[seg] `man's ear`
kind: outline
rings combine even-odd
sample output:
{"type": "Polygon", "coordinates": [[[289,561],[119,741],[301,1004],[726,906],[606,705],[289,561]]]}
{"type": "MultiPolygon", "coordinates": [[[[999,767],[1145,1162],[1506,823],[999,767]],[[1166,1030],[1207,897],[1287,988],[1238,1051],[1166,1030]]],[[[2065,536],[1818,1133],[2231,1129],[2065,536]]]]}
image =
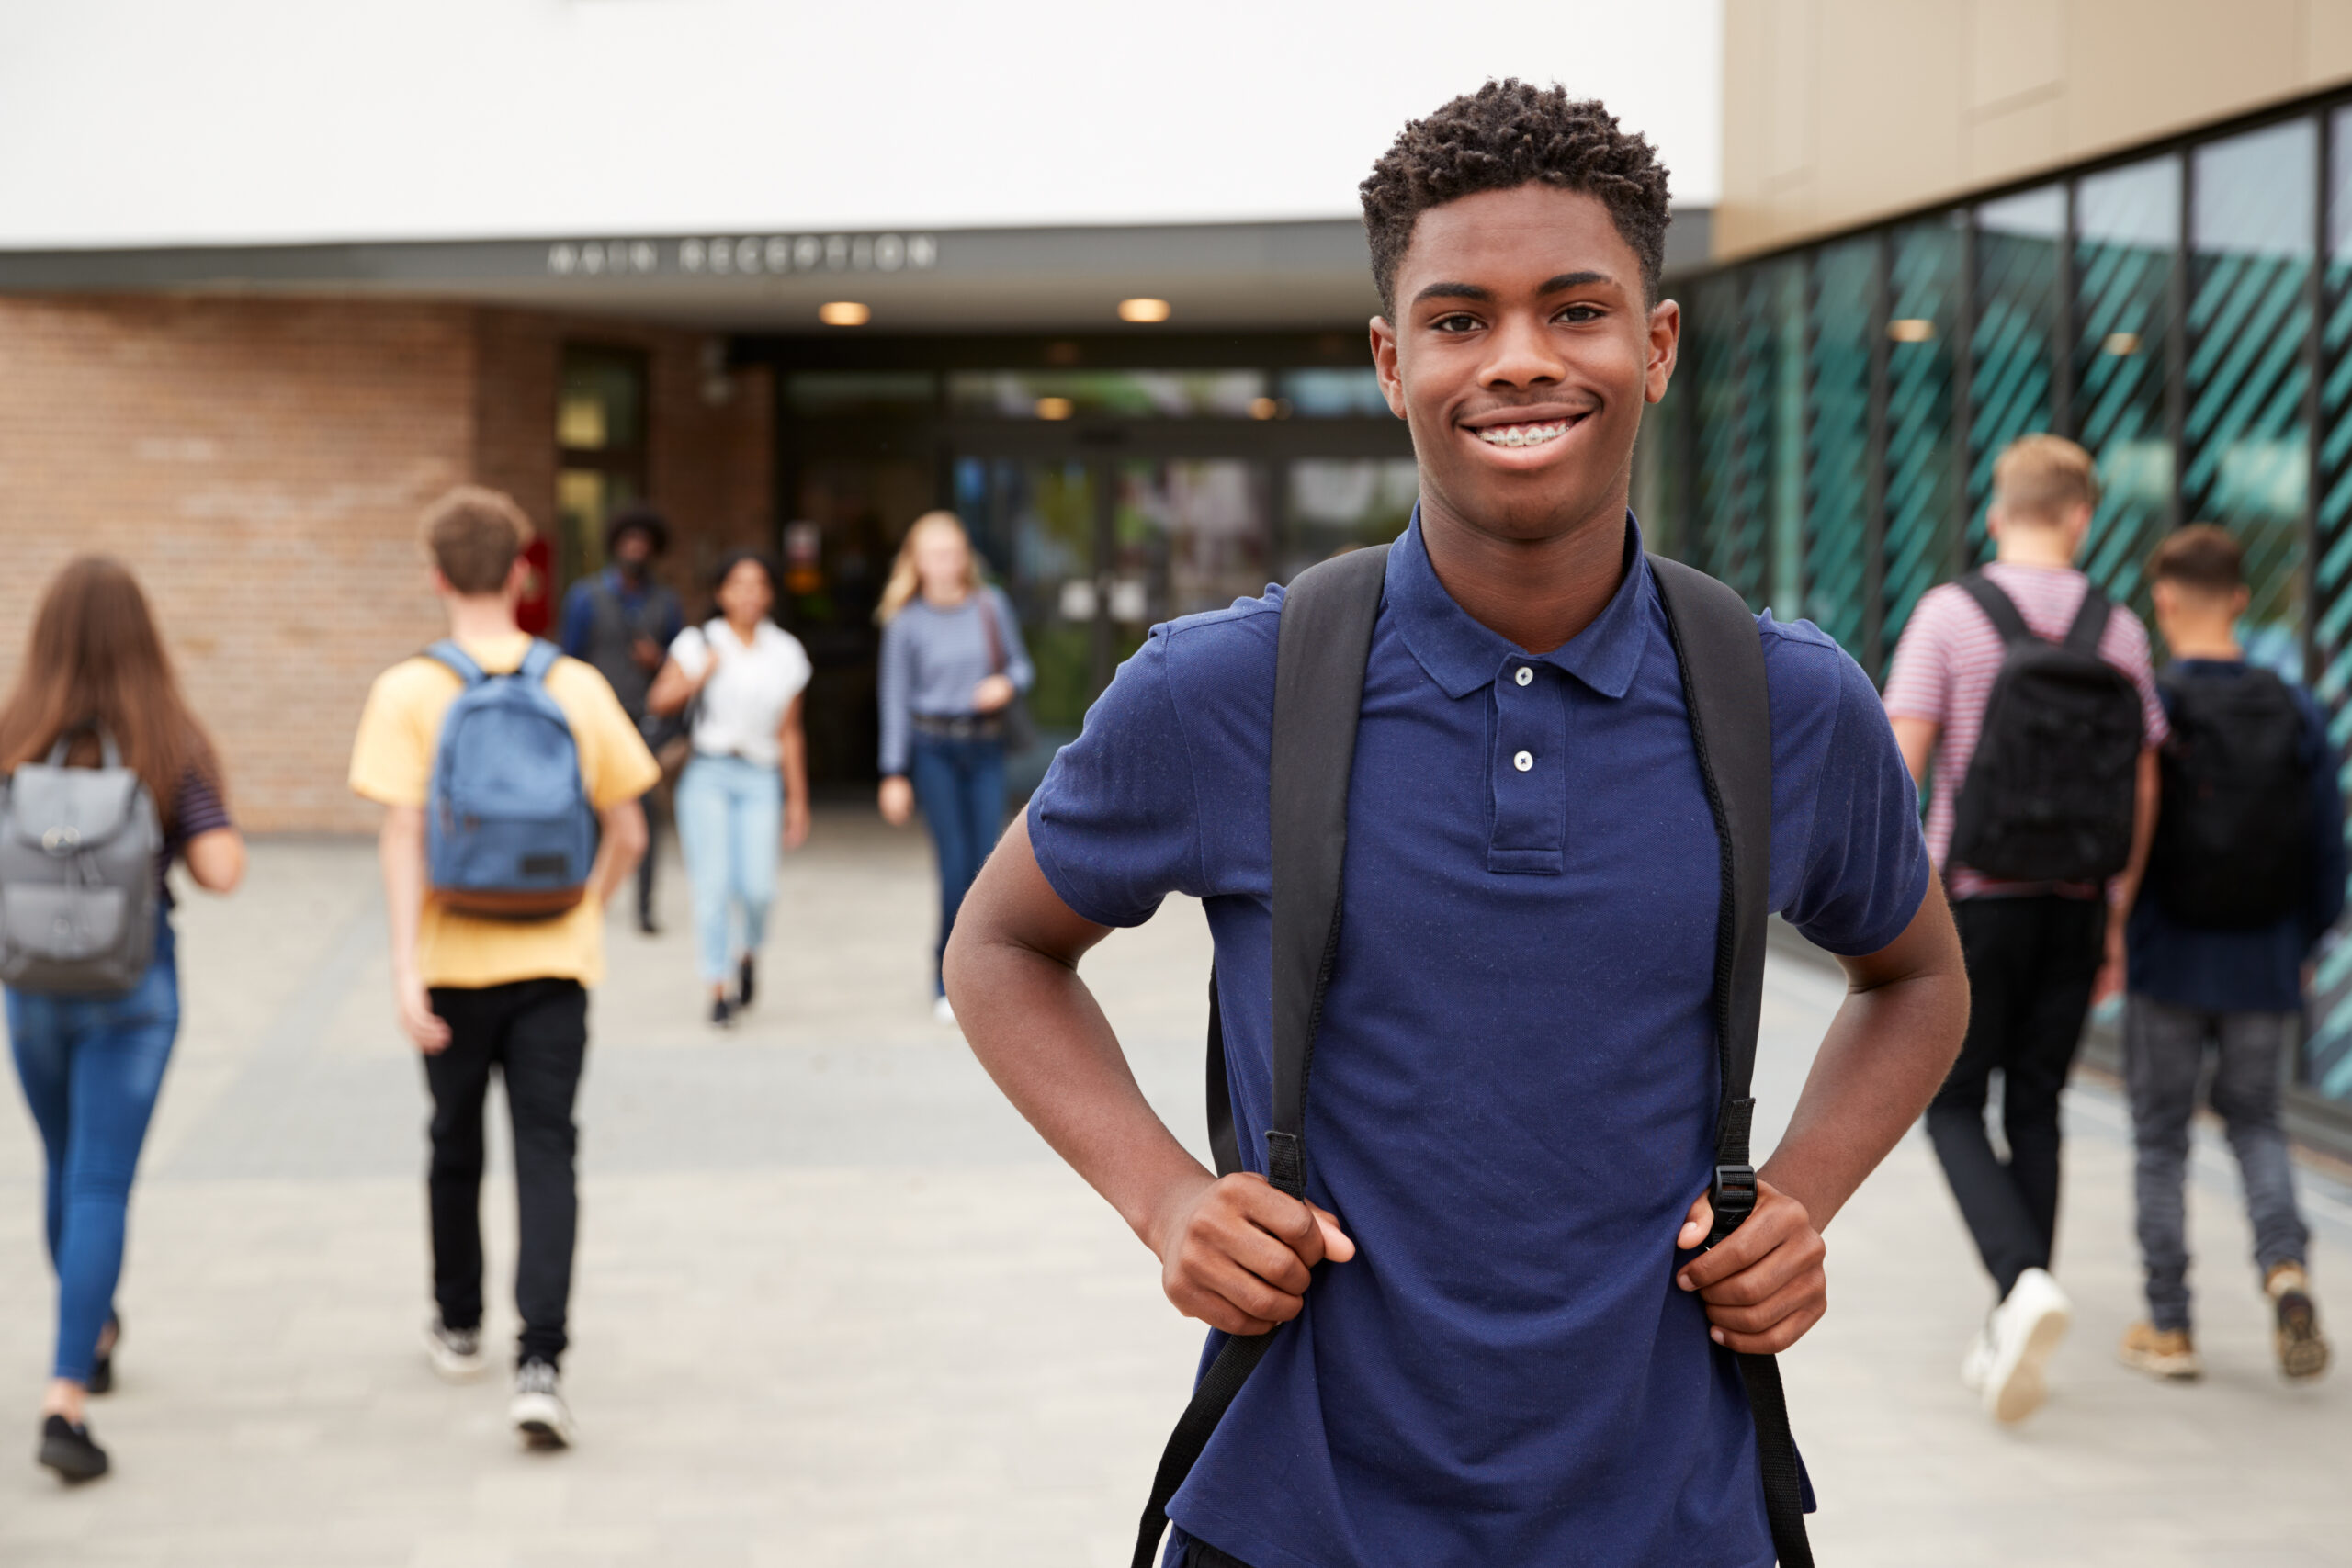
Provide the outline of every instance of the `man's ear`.
{"type": "Polygon", "coordinates": [[[1660,402],[1666,394],[1679,356],[1679,307],[1675,300],[1662,300],[1649,310],[1647,320],[1648,357],[1645,370],[1645,400],[1652,405],[1660,402]]]}
{"type": "Polygon", "coordinates": [[[1407,417],[1406,407],[1398,362],[1398,339],[1396,328],[1384,317],[1374,316],[1369,322],[1370,344],[1376,374],[1385,400],[1394,416],[1402,419],[1407,417]]]}
{"type": "Polygon", "coordinates": [[[529,588],[534,570],[526,555],[518,553],[511,565],[503,591],[509,601],[520,600],[529,588]]]}
{"type": "Polygon", "coordinates": [[[2250,608],[2251,592],[2249,587],[2243,583],[2233,590],[2231,598],[2233,622],[2244,617],[2250,608]]]}

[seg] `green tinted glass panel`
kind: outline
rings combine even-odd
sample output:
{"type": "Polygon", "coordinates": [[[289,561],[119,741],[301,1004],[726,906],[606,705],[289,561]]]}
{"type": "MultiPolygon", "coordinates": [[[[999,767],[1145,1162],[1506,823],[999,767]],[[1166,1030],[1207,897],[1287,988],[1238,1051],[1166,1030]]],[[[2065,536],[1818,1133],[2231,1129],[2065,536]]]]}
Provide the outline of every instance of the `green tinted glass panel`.
{"type": "Polygon", "coordinates": [[[2086,177],[2077,184],[2075,249],[2075,407],[2078,438],[2098,462],[2102,495],[2083,564],[2110,594],[2147,615],[2143,561],[2164,528],[2170,509],[2176,468],[2166,422],[2166,381],[2172,329],[2169,301],[2178,264],[2181,164],[2168,156],[2086,177]]]}
{"type": "Polygon", "coordinates": [[[1808,346],[1810,404],[1806,440],[1806,615],[1860,659],[1864,650],[1868,528],[1871,300],[1876,297],[1879,244],[1871,238],[1825,246],[1811,257],[1808,346]]]}
{"type": "Polygon", "coordinates": [[[1272,411],[1253,406],[1268,397],[1267,378],[1261,370],[1037,371],[1030,370],[954,372],[949,376],[949,401],[958,414],[1019,419],[1050,419],[1095,414],[1132,417],[1251,417],[1272,411]]]}
{"type": "Polygon", "coordinates": [[[1953,218],[1905,225],[1892,234],[1887,366],[1885,536],[1882,598],[1882,649],[1891,653],[1917,601],[1934,584],[1948,560],[1953,510],[1952,325],[1961,282],[1962,235],[1953,218]]]}

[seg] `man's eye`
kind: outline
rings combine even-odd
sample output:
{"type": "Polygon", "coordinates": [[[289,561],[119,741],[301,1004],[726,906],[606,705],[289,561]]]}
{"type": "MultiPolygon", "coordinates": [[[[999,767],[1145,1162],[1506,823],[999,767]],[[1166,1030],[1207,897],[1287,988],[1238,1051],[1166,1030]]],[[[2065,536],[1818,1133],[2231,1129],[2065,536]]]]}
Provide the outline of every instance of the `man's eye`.
{"type": "Polygon", "coordinates": [[[1579,324],[1599,320],[1602,313],[1599,308],[1584,304],[1575,304],[1565,308],[1558,313],[1557,320],[1572,324],[1579,324]]]}
{"type": "Polygon", "coordinates": [[[1477,319],[1472,315],[1457,313],[1440,318],[1432,323],[1433,330],[1442,333],[1459,333],[1473,330],[1478,325],[1477,319]]]}

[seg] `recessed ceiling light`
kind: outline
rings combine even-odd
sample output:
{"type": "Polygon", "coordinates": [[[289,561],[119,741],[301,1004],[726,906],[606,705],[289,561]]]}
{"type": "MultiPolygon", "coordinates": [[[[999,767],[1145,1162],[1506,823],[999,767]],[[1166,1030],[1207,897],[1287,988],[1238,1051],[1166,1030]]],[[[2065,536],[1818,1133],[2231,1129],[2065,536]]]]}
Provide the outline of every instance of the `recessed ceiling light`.
{"type": "Polygon", "coordinates": [[[1047,396],[1037,399],[1035,405],[1035,411],[1037,418],[1049,421],[1068,420],[1074,413],[1074,404],[1070,399],[1057,396],[1047,396]]]}
{"type": "Polygon", "coordinates": [[[1887,328],[1889,339],[1900,343],[1923,343],[1930,341],[1935,337],[1935,326],[1931,320],[1920,318],[1904,318],[1891,321],[1887,328]]]}
{"type": "Polygon", "coordinates": [[[853,327],[865,325],[871,319],[871,309],[864,303],[850,301],[836,301],[821,304],[818,313],[820,321],[830,326],[853,327]]]}
{"type": "Polygon", "coordinates": [[[1133,298],[1119,301],[1118,313],[1121,320],[1134,323],[1157,323],[1168,321],[1172,313],[1170,304],[1165,299],[1148,298],[1133,298]]]}
{"type": "Polygon", "coordinates": [[[2118,332],[2107,335],[2103,342],[2103,353],[2112,356],[2130,356],[2138,355],[2142,349],[2142,339],[2140,333],[2129,332],[2118,332]]]}
{"type": "Polygon", "coordinates": [[[1252,400],[1250,405],[1250,416],[1257,420],[1270,420],[1284,417],[1289,411],[1285,400],[1261,396],[1252,400]]]}

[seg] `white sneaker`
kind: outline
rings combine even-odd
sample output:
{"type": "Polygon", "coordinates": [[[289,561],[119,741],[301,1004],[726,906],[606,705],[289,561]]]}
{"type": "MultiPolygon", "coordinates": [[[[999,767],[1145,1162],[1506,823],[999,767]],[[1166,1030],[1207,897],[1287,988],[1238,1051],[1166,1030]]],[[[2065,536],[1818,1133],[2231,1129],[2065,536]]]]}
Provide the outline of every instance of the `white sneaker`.
{"type": "Polygon", "coordinates": [[[2044,1270],[2036,1267],[2024,1271],[2006,1299],[1995,1309],[1985,1329],[1989,1350],[1979,1392],[1989,1414],[2004,1424],[2018,1422],[2037,1409],[2046,1398],[2046,1365],[2071,1324],[2071,1303],[2055,1280],[2044,1270]]]}
{"type": "Polygon", "coordinates": [[[1962,1364],[1961,1376],[1964,1386],[1973,1393],[1982,1395],[1992,1367],[1995,1355],[1989,1314],[1988,1320],[1973,1339],[1962,1364]]]}
{"type": "Polygon", "coordinates": [[[570,1447],[575,1438],[574,1422],[561,1393],[557,1369],[544,1360],[529,1360],[518,1369],[509,1411],[510,1420],[527,1447],[551,1450],[570,1447]]]}
{"type": "Polygon", "coordinates": [[[936,998],[933,1010],[933,1015],[936,1022],[944,1025],[954,1026],[956,1022],[956,1018],[949,999],[944,995],[936,998]]]}
{"type": "Polygon", "coordinates": [[[479,1378],[488,1368],[481,1348],[479,1330],[451,1330],[436,1316],[426,1325],[424,1339],[432,1366],[440,1376],[450,1382],[469,1382],[479,1378]]]}

